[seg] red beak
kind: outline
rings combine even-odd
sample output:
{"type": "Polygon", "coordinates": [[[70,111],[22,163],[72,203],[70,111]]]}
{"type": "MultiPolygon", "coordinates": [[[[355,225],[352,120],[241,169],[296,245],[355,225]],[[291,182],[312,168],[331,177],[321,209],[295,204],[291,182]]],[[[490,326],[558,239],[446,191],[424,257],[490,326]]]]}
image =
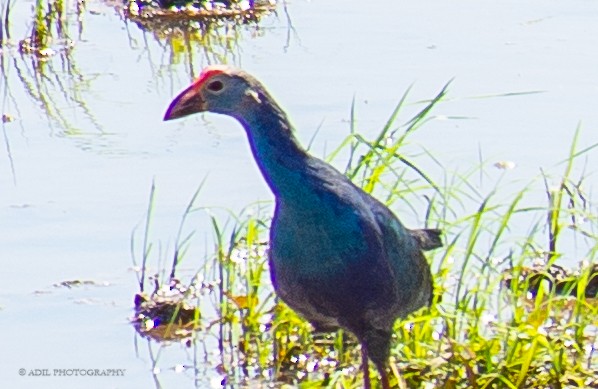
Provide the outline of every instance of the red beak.
{"type": "Polygon", "coordinates": [[[193,84],[183,91],[172,101],[165,114],[164,119],[166,121],[184,117],[196,113],[203,112],[207,110],[206,102],[202,97],[196,85],[193,84]]]}

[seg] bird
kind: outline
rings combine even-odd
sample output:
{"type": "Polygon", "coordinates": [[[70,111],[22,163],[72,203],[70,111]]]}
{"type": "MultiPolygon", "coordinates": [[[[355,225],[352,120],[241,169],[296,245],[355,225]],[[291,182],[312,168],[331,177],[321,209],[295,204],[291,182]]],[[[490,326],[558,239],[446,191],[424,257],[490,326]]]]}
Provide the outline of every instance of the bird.
{"type": "Polygon", "coordinates": [[[351,332],[360,342],[364,388],[371,389],[368,361],[372,361],[378,371],[380,384],[384,389],[391,388],[387,371],[394,321],[432,303],[433,296],[433,277],[423,251],[442,247],[441,231],[437,229],[407,229],[387,206],[363,190],[330,164],[309,154],[296,138],[294,129],[287,115],[261,82],[245,71],[224,65],[212,65],[203,69],[195,81],[172,100],[164,116],[165,121],[205,112],[227,115],[237,120],[245,130],[254,159],[275,198],[274,212],[270,226],[268,260],[273,288],[281,300],[311,323],[315,331],[332,331],[340,328],[351,332]]]}

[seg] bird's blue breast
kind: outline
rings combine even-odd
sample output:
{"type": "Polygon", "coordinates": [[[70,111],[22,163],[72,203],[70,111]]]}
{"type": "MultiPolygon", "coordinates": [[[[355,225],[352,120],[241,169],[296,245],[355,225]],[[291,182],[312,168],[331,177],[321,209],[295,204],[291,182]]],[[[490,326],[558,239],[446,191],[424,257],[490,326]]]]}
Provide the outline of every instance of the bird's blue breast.
{"type": "Polygon", "coordinates": [[[358,198],[351,198],[351,193],[344,197],[342,191],[330,191],[329,188],[310,186],[308,181],[303,185],[291,193],[287,192],[285,197],[277,200],[277,206],[271,230],[271,256],[273,261],[286,271],[295,272],[303,276],[316,275],[323,278],[329,278],[343,271],[346,267],[365,266],[376,257],[375,242],[368,241],[368,231],[376,227],[367,222],[371,217],[368,209],[360,206],[358,198]]]}

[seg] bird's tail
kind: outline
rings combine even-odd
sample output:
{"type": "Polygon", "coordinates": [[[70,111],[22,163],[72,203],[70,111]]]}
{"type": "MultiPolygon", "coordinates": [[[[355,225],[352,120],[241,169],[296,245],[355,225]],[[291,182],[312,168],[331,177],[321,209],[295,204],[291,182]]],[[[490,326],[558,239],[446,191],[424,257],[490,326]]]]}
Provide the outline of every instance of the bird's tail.
{"type": "Polygon", "coordinates": [[[426,251],[432,250],[444,246],[441,239],[442,231],[438,229],[419,229],[417,230],[410,230],[411,236],[415,238],[418,243],[421,250],[426,251]]]}

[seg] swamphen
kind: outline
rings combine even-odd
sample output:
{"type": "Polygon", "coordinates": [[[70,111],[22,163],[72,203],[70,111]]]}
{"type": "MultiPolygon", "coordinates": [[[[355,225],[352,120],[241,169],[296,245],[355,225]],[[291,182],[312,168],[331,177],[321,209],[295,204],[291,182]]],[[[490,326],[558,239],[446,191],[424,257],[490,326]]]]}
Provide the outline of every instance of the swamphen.
{"type": "Polygon", "coordinates": [[[390,388],[386,370],[393,324],[398,319],[432,302],[433,282],[429,266],[421,251],[442,246],[439,230],[408,230],[387,207],[355,185],[345,176],[325,162],[308,154],[296,139],[287,116],[260,82],[246,72],[222,66],[211,66],[204,69],[197,80],[172,101],[163,120],[170,120],[205,111],[228,115],[237,119],[246,131],[254,158],[275,197],[275,209],[270,231],[269,261],[272,281],[275,291],[286,304],[309,320],[316,330],[327,331],[341,327],[353,333],[361,344],[365,388],[371,388],[368,366],[369,357],[379,371],[382,388],[390,388]]]}

